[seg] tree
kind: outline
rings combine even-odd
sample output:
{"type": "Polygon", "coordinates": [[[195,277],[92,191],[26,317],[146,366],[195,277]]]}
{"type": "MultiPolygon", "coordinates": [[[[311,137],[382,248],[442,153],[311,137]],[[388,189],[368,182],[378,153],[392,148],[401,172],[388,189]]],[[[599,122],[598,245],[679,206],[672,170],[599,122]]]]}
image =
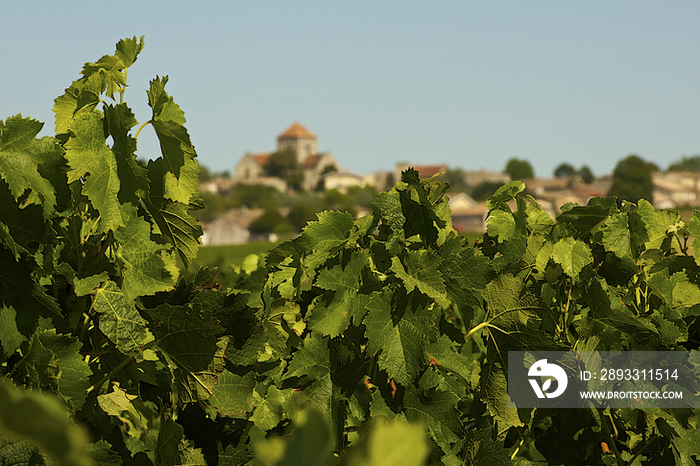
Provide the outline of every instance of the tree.
{"type": "Polygon", "coordinates": [[[294,232],[294,228],[288,220],[280,214],[280,212],[276,209],[268,209],[259,217],[250,224],[249,229],[252,233],[265,233],[288,234],[294,232]]]}
{"type": "Polygon", "coordinates": [[[487,182],[489,181],[478,184],[472,191],[471,195],[474,200],[479,201],[485,201],[496,192],[496,190],[502,186],[502,183],[496,182],[487,182]]]}
{"type": "Polygon", "coordinates": [[[584,183],[589,184],[593,182],[595,178],[592,172],[588,166],[583,166],[579,171],[579,175],[583,181],[584,183]]]}
{"type": "Polygon", "coordinates": [[[468,186],[465,181],[463,173],[461,169],[448,169],[441,177],[441,179],[449,184],[449,191],[454,192],[463,192],[468,190],[468,186]]]}
{"type": "Polygon", "coordinates": [[[520,160],[515,158],[511,158],[508,162],[505,168],[504,172],[508,174],[512,180],[519,180],[527,178],[534,178],[534,172],[530,163],[526,160],[520,160]]]}
{"type": "Polygon", "coordinates": [[[567,163],[563,163],[556,168],[553,175],[557,178],[565,178],[570,177],[576,174],[576,169],[571,165],[567,163]]]}
{"type": "Polygon", "coordinates": [[[280,178],[286,181],[288,186],[295,190],[301,190],[303,185],[304,175],[298,164],[295,152],[292,150],[285,150],[271,154],[265,167],[265,172],[267,176],[280,178]]]}
{"type": "Polygon", "coordinates": [[[641,198],[653,203],[653,185],[651,175],[655,166],[648,163],[636,155],[631,155],[626,158],[618,162],[613,175],[613,182],[608,194],[617,196],[621,200],[625,200],[637,203],[641,198]]]}
{"type": "Polygon", "coordinates": [[[200,164],[200,172],[199,174],[200,182],[204,182],[209,180],[213,177],[209,169],[205,166],[200,164]]]}
{"type": "Polygon", "coordinates": [[[679,171],[700,172],[700,155],[689,157],[682,157],[682,159],[670,165],[667,171],[679,171]]]}

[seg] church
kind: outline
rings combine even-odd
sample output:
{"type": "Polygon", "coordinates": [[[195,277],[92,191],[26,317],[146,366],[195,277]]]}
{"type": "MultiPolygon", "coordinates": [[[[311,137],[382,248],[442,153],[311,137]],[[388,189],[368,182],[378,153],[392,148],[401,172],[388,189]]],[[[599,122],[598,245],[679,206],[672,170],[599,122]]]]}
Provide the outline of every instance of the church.
{"type": "MultiPolygon", "coordinates": [[[[315,189],[321,179],[323,174],[331,170],[337,170],[338,166],[337,162],[330,152],[318,152],[318,137],[298,122],[295,122],[277,137],[277,152],[288,150],[294,151],[298,165],[302,169],[304,176],[303,187],[307,192],[315,189]]],[[[264,153],[246,153],[235,169],[235,177],[239,180],[251,180],[261,179],[266,176],[265,169],[272,152],[264,153]]]]}

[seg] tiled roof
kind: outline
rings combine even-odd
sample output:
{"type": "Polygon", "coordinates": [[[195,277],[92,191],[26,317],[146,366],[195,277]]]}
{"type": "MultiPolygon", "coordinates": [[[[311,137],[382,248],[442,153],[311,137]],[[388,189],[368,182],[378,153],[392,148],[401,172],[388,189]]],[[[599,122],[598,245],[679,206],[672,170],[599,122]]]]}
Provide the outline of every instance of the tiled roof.
{"type": "Polygon", "coordinates": [[[307,156],[302,165],[303,168],[313,168],[317,166],[324,154],[313,154],[315,155],[311,155],[307,156]]]}
{"type": "Polygon", "coordinates": [[[305,137],[310,138],[315,138],[317,137],[306,128],[298,122],[295,122],[286,130],[278,136],[278,140],[281,139],[292,139],[305,137]]]}
{"type": "Polygon", "coordinates": [[[447,166],[443,164],[444,165],[414,165],[413,168],[419,172],[421,178],[429,178],[438,173],[445,172],[447,171],[447,166]]]}
{"type": "Polygon", "coordinates": [[[262,167],[266,166],[267,163],[271,154],[273,153],[269,152],[265,152],[267,153],[251,154],[250,154],[253,159],[258,165],[262,167]]]}

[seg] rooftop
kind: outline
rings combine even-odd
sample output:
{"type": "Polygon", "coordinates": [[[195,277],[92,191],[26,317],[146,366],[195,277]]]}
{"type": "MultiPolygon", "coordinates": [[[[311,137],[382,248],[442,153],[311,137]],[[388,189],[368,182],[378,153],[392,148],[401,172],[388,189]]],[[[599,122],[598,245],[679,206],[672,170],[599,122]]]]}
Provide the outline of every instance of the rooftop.
{"type": "Polygon", "coordinates": [[[306,128],[298,122],[294,122],[289,128],[279,135],[277,139],[285,139],[308,138],[312,138],[316,139],[316,136],[306,128]]]}

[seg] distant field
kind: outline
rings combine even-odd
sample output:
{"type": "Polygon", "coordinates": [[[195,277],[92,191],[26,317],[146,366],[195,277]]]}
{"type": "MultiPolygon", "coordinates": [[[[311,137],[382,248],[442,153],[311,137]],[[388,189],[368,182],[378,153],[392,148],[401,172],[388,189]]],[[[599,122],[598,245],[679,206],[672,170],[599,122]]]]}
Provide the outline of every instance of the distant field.
{"type": "MultiPolygon", "coordinates": [[[[265,253],[282,242],[280,241],[274,242],[262,241],[257,241],[243,244],[215,246],[201,246],[197,256],[190,268],[192,271],[197,270],[200,266],[219,267],[229,264],[240,265],[246,256],[253,254],[265,253]]],[[[481,234],[477,233],[464,233],[462,236],[466,237],[472,245],[481,234]]]]}
{"type": "Polygon", "coordinates": [[[282,242],[280,241],[276,242],[262,241],[256,241],[243,244],[214,246],[201,246],[197,256],[193,263],[192,269],[195,270],[201,266],[218,267],[228,264],[240,265],[245,257],[251,254],[265,253],[282,242]]]}

